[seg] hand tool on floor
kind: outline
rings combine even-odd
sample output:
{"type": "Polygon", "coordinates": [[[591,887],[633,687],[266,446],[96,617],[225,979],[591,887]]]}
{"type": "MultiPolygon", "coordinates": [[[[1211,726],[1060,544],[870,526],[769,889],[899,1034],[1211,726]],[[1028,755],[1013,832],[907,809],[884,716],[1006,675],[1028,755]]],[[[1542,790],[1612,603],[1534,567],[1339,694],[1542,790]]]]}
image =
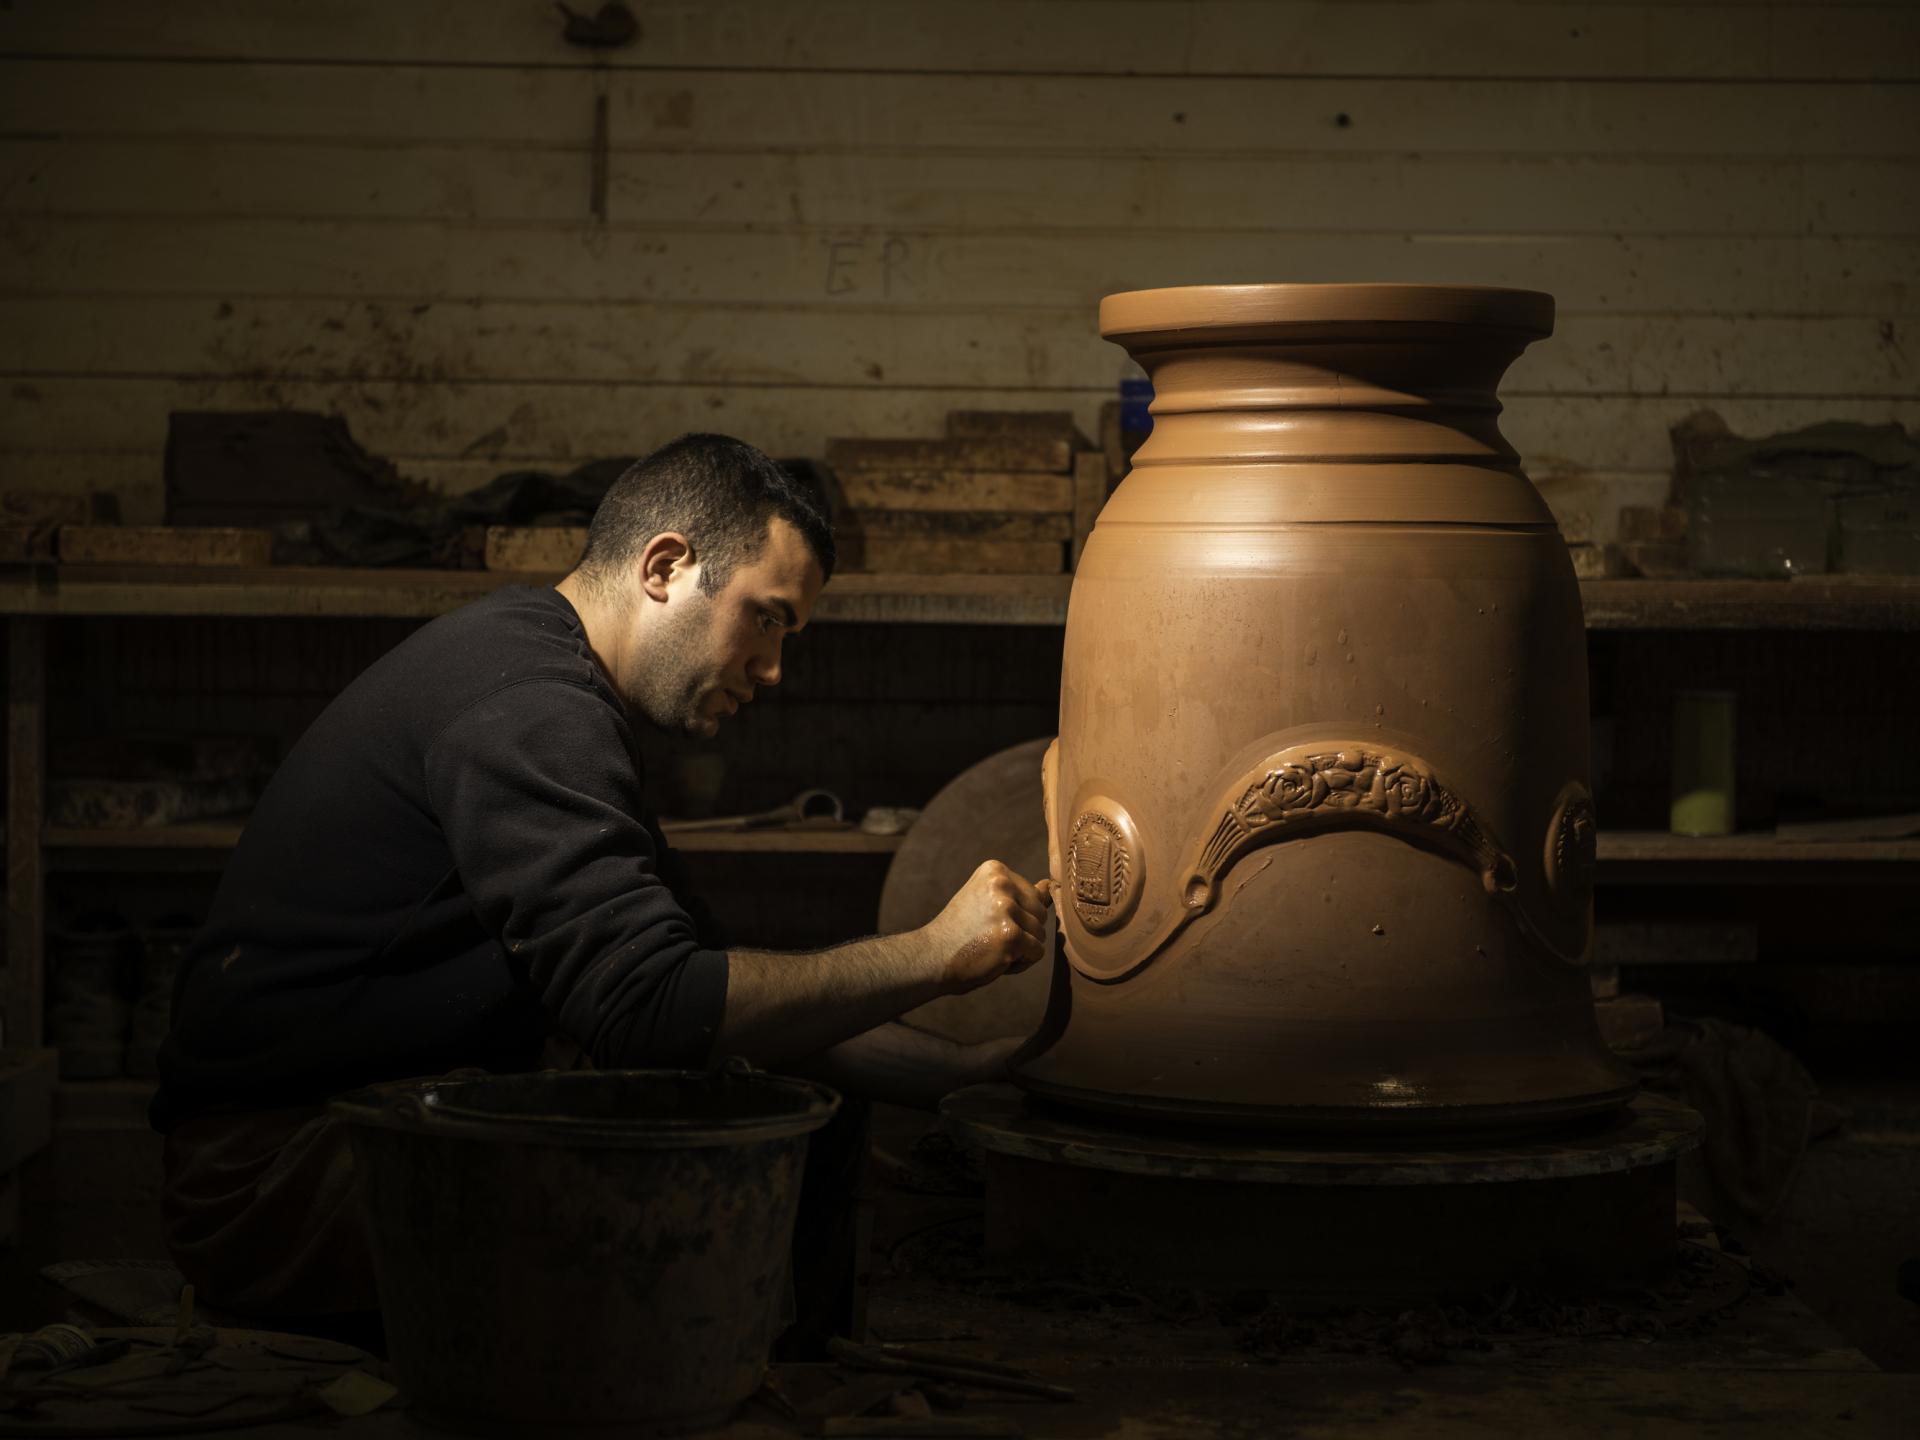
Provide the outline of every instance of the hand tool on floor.
{"type": "Polygon", "coordinates": [[[930,1352],[916,1352],[913,1359],[835,1338],[828,1341],[829,1352],[836,1361],[857,1368],[894,1373],[911,1374],[977,1388],[1038,1397],[1065,1403],[1078,1398],[1072,1389],[1016,1374],[1005,1373],[1009,1367],[995,1365],[990,1368],[962,1357],[933,1356],[930,1352]]]}
{"type": "Polygon", "coordinates": [[[835,828],[845,825],[844,810],[840,797],[825,789],[813,788],[802,791],[786,804],[765,811],[700,819],[663,822],[661,827],[664,834],[755,829],[782,826],[816,826],[822,828],[835,828]]]}

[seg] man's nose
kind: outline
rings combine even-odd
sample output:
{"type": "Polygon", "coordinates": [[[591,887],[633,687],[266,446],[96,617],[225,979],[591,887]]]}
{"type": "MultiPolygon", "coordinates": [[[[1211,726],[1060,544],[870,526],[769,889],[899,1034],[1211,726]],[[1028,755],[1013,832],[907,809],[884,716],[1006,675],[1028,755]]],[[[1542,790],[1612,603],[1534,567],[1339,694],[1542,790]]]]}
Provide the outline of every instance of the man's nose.
{"type": "Polygon", "coordinates": [[[781,677],[781,640],[776,640],[770,655],[758,656],[756,666],[749,668],[749,677],[758,684],[766,686],[777,685],[781,677]]]}

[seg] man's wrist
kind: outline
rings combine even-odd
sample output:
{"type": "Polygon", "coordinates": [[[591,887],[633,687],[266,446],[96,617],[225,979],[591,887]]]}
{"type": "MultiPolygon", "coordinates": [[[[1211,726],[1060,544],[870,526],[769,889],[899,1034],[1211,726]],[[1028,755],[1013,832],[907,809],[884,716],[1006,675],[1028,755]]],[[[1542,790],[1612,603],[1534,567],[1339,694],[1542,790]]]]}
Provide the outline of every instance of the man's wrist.
{"type": "Polygon", "coordinates": [[[915,980],[931,989],[933,999],[954,993],[949,973],[950,949],[938,931],[937,922],[931,922],[912,933],[915,953],[910,963],[915,980]]]}

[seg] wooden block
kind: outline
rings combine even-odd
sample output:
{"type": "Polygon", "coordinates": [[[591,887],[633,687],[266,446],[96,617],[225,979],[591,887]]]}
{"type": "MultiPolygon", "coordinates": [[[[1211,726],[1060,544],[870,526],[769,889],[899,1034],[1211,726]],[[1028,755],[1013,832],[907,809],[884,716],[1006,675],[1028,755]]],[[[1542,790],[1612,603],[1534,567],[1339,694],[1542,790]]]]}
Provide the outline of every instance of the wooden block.
{"type": "Polygon", "coordinates": [[[1016,435],[933,439],[837,439],[828,441],[826,461],[836,472],[888,472],[965,471],[1066,473],[1072,465],[1072,441],[1070,436],[1030,437],[1016,435]]]}
{"type": "Polygon", "coordinates": [[[51,560],[55,557],[55,528],[28,524],[0,524],[0,564],[19,564],[51,560]]]}
{"type": "Polygon", "coordinates": [[[1619,546],[1613,545],[1573,544],[1568,547],[1574,566],[1576,577],[1583,580],[1594,579],[1618,578],[1628,574],[1625,558],[1619,546]]]}
{"type": "Polygon", "coordinates": [[[1661,1003],[1657,998],[1642,994],[1624,994],[1595,1002],[1595,1014],[1603,1041],[1616,1052],[1637,1050],[1658,1037],[1664,1028],[1664,1015],[1661,1003]]]}
{"type": "Polygon", "coordinates": [[[115,518],[117,499],[108,494],[16,490],[0,491],[0,563],[27,563],[54,559],[56,552],[56,534],[61,527],[111,524],[115,518]]]}
{"type": "Polygon", "coordinates": [[[485,540],[485,566],[488,570],[551,573],[571,571],[585,549],[588,532],[586,527],[530,527],[488,526],[485,540]]]}
{"type": "Polygon", "coordinates": [[[866,540],[856,565],[847,568],[873,573],[900,574],[1060,574],[1064,567],[1066,545],[1060,541],[988,541],[910,538],[866,540]]]}
{"type": "Polygon", "coordinates": [[[1042,441],[1063,440],[1073,444],[1077,434],[1072,413],[1065,411],[1014,411],[959,410],[949,412],[947,419],[947,437],[955,439],[1017,438],[1042,441]]]}
{"type": "Polygon", "coordinates": [[[214,780],[142,780],[60,779],[49,781],[47,788],[47,826],[89,829],[135,829],[170,825],[249,810],[262,788],[257,780],[243,778],[214,780]]]}
{"type": "Polygon", "coordinates": [[[1623,542],[1669,541],[1684,540],[1687,533],[1687,513],[1684,508],[1676,506],[1627,505],[1620,507],[1618,517],[1618,539],[1623,542]]]}
{"type": "Polygon", "coordinates": [[[1621,547],[1628,567],[1632,573],[1647,579],[1679,579],[1690,578],[1692,574],[1688,561],[1686,544],[1682,540],[1634,541],[1621,547]]]}
{"type": "Polygon", "coordinates": [[[1618,965],[1595,965],[1589,964],[1587,968],[1591,994],[1595,1000],[1613,998],[1621,992],[1618,965]]]}
{"type": "Polygon", "coordinates": [[[1073,507],[1073,483],[1070,476],[1022,472],[998,472],[955,470],[906,470],[883,473],[848,471],[837,474],[841,501],[851,509],[1044,513],[1071,514],[1073,507]]]}
{"type": "Polygon", "coordinates": [[[58,1076],[58,1051],[50,1047],[0,1052],[0,1173],[13,1171],[19,1164],[46,1146],[51,1135],[54,1086],[58,1076]]]}
{"type": "Polygon", "coordinates": [[[192,567],[264,567],[271,563],[274,536],[270,530],[220,527],[120,526],[67,525],[59,530],[58,551],[62,564],[141,565],[192,567]]]}
{"type": "Polygon", "coordinates": [[[0,524],[50,528],[72,525],[103,525],[113,523],[117,506],[117,497],[99,492],[84,493],[20,489],[0,490],[0,524]]]}
{"type": "Polygon", "coordinates": [[[1064,541],[1073,538],[1073,520],[1069,514],[864,509],[842,511],[836,518],[836,538],[845,554],[848,547],[870,540],[933,539],[961,539],[977,541],[1064,541]]]}

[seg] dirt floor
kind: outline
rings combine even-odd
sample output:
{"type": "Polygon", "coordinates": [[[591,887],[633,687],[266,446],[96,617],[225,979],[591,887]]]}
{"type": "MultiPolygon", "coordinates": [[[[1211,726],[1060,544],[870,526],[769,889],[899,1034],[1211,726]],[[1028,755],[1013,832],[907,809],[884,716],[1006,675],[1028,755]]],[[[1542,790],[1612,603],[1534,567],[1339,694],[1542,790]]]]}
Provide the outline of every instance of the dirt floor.
{"type": "Polygon", "coordinates": [[[1758,1260],[1792,1279],[1797,1295],[1884,1370],[1920,1373],[1920,1294],[1902,1295],[1898,1278],[1903,1265],[1909,1267],[1909,1286],[1920,1286],[1920,1206],[1920,1083],[1828,1081],[1822,1082],[1822,1097],[1844,1108],[1848,1118],[1842,1130],[1811,1145],[1785,1204],[1748,1242],[1758,1260]]]}
{"type": "Polygon", "coordinates": [[[1133,1288],[1115,1275],[1040,1276],[1008,1268],[982,1253],[981,1211],[970,1162],[908,1115],[881,1119],[870,1329],[873,1337],[1025,1368],[1077,1391],[1074,1405],[997,1402],[983,1412],[1017,1418],[1028,1435],[1326,1435],[1358,1430],[1413,1436],[1502,1432],[1659,1435],[1740,1426],[1744,1434],[1907,1435],[1920,1398],[1920,1375],[1887,1373],[1803,1301],[1789,1278],[1766,1264],[1714,1248],[1717,1237],[1685,1243],[1671,1279],[1656,1288],[1600,1301],[1557,1298],[1515,1290],[1399,1310],[1296,1313],[1281,1296],[1255,1291],[1215,1294],[1133,1288]]]}
{"type": "MultiPolygon", "coordinates": [[[[1305,1312],[1262,1290],[1219,1293],[1129,1285],[1123,1273],[1044,1275],[985,1255],[977,1162],[931,1129],[928,1117],[882,1109],[876,1130],[867,1340],[1025,1372],[1029,1381],[1071,1389],[1071,1401],[1033,1398],[845,1364],[777,1365],[763,1394],[722,1434],[742,1440],[809,1435],[1012,1435],[1154,1440],[1300,1436],[1464,1437],[1506,1433],[1567,1436],[1909,1436],[1920,1408],[1920,1373],[1913,1373],[1914,1305],[1893,1291],[1892,1269],[1911,1247],[1916,1171],[1909,1113],[1879,1091],[1853,1097],[1847,1138],[1814,1147],[1789,1207],[1756,1239],[1757,1259],[1713,1247],[1711,1232],[1685,1243],[1672,1275],[1654,1288],[1593,1301],[1511,1290],[1407,1308],[1305,1312]],[[1858,1301],[1878,1284],[1887,1294],[1873,1306],[1858,1301]]],[[[367,1440],[440,1434],[391,1406],[355,1420],[273,1422],[224,1433],[289,1440],[331,1431],[367,1440]]]]}

